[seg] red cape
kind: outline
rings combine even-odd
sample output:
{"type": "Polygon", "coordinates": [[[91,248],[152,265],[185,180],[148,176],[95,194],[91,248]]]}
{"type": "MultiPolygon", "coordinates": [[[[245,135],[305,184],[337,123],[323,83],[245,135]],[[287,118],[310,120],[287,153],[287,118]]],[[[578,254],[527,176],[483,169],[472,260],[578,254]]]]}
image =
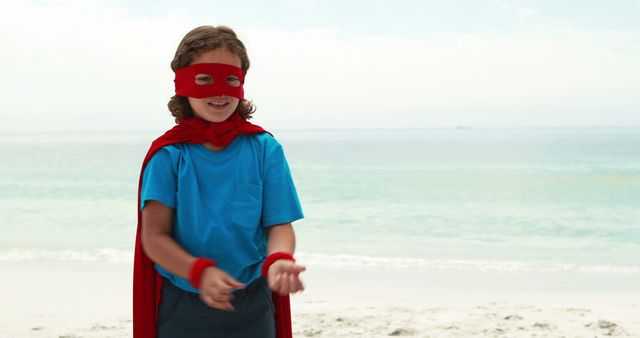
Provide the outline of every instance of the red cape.
{"type": "MultiPolygon", "coordinates": [[[[163,278],[156,271],[151,260],[144,252],[141,241],[141,226],[142,214],[140,208],[140,192],[142,184],[142,175],[148,162],[157,151],[165,146],[177,143],[201,143],[209,141],[216,145],[227,146],[237,135],[268,132],[262,128],[241,118],[237,114],[233,114],[228,121],[233,123],[220,123],[216,129],[207,128],[210,124],[205,121],[195,118],[186,119],[182,121],[153,142],[144,159],[139,179],[138,196],[136,208],[138,215],[134,262],[133,283],[133,338],[157,338],[157,312],[161,297],[163,278]]],[[[292,334],[289,296],[281,296],[274,292],[272,296],[276,310],[275,317],[275,322],[277,338],[291,338],[292,334]]]]}

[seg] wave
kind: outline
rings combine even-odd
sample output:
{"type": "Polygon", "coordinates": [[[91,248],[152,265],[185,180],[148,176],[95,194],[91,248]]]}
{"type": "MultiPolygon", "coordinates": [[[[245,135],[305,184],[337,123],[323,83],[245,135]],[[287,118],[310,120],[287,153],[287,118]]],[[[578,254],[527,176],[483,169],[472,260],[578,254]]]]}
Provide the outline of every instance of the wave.
{"type": "Polygon", "coordinates": [[[640,275],[640,266],[617,266],[595,265],[584,265],[564,263],[510,261],[495,261],[448,259],[431,259],[404,257],[379,257],[348,255],[335,255],[298,253],[296,256],[298,260],[309,265],[374,269],[405,269],[429,271],[443,271],[447,270],[501,272],[571,272],[604,273],[632,275],[640,275]]]}
{"type": "Polygon", "coordinates": [[[65,250],[43,249],[18,249],[4,250],[0,251],[0,262],[14,262],[43,261],[52,262],[50,261],[69,262],[96,262],[119,263],[128,263],[133,262],[133,251],[110,248],[100,248],[102,249],[80,250],[65,250]]]}
{"type": "MultiPolygon", "coordinates": [[[[379,270],[398,269],[420,271],[471,271],[494,272],[568,272],[634,275],[640,275],[640,266],[610,265],[587,265],[563,263],[512,261],[495,261],[448,259],[430,259],[407,257],[379,257],[341,254],[337,255],[316,253],[298,252],[295,257],[301,264],[309,266],[379,270]]],[[[110,248],[88,250],[20,249],[0,250],[0,262],[27,262],[32,261],[65,262],[133,263],[133,251],[110,248]]]]}

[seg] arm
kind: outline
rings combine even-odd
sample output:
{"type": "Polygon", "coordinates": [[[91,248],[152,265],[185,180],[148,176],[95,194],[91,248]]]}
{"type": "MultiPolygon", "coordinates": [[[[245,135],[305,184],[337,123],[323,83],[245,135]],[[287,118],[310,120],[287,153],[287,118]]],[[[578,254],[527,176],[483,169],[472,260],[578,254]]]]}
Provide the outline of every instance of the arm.
{"type": "MultiPolygon", "coordinates": [[[[171,235],[173,223],[173,209],[155,200],[148,200],[142,212],[142,230],[141,239],[143,248],[150,259],[172,273],[188,280],[190,276],[191,267],[197,258],[191,255],[176,242],[171,235]]],[[[208,306],[230,311],[234,309],[230,302],[232,297],[230,288],[245,288],[242,284],[217,267],[206,267],[203,272],[201,278],[201,292],[200,297],[208,306]]]]}
{"type": "Polygon", "coordinates": [[[266,231],[268,238],[267,251],[268,251],[267,255],[280,251],[289,253],[294,255],[295,249],[295,234],[291,223],[286,223],[267,227],[266,231]]]}
{"type": "Polygon", "coordinates": [[[171,236],[172,228],[172,222],[174,210],[158,201],[154,200],[148,200],[142,212],[142,230],[141,239],[143,248],[150,259],[172,273],[186,279],[190,278],[190,268],[196,259],[182,248],[178,244],[171,236]]]}
{"type": "MultiPolygon", "coordinates": [[[[305,290],[299,278],[299,274],[307,269],[305,267],[288,260],[278,260],[269,267],[268,274],[269,285],[272,290],[283,296],[300,291],[305,290]]],[[[295,234],[291,223],[285,223],[269,227],[266,230],[268,238],[267,249],[269,255],[275,252],[285,252],[293,254],[295,250],[295,234]]]]}

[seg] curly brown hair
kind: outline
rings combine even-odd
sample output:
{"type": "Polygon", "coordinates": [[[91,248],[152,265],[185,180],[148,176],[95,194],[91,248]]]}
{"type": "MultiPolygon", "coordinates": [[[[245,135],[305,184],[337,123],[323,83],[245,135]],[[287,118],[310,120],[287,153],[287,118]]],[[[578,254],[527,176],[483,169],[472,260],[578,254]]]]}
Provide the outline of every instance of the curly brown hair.
{"type": "MultiPolygon", "coordinates": [[[[226,49],[240,58],[242,71],[246,74],[250,66],[250,63],[245,46],[238,38],[236,34],[231,28],[224,26],[200,26],[187,33],[181,41],[176,51],[171,67],[174,72],[178,69],[188,66],[199,53],[216,49],[221,47],[226,49]]],[[[187,97],[174,95],[168,102],[168,107],[177,124],[180,120],[194,116],[192,109],[188,101],[187,97]]],[[[244,119],[248,120],[255,111],[255,107],[251,101],[242,98],[235,111],[244,119]]]]}

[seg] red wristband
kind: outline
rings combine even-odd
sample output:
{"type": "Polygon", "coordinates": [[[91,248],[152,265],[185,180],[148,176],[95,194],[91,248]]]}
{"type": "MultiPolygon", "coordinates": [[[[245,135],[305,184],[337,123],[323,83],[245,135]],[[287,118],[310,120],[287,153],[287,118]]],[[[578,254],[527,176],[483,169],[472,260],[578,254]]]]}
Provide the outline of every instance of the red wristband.
{"type": "Polygon", "coordinates": [[[201,277],[202,273],[206,267],[212,266],[216,265],[215,261],[205,258],[200,257],[195,261],[191,267],[190,274],[190,282],[195,288],[200,289],[200,285],[201,277]]]}
{"type": "Polygon", "coordinates": [[[275,262],[282,259],[290,260],[294,262],[296,261],[294,257],[290,253],[284,252],[275,252],[268,256],[265,261],[262,267],[262,275],[266,277],[268,277],[268,270],[271,265],[275,262]]]}

